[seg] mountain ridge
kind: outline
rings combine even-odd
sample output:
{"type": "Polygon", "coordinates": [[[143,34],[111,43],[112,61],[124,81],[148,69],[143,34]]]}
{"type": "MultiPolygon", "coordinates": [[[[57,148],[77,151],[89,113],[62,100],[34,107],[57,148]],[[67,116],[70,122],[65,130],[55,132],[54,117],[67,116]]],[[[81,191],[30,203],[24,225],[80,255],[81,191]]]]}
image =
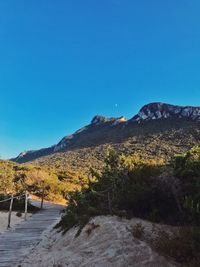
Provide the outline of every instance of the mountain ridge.
{"type": "Polygon", "coordinates": [[[31,161],[41,157],[60,152],[75,149],[100,145],[105,143],[120,142],[130,137],[137,135],[147,134],[148,132],[147,128],[155,128],[154,131],[158,131],[164,129],[166,123],[168,129],[172,129],[174,124],[178,123],[180,128],[183,127],[182,124],[191,122],[199,124],[200,120],[200,107],[188,106],[183,106],[173,105],[159,102],[155,102],[143,106],[137,114],[128,120],[124,116],[117,118],[112,117],[108,118],[101,115],[95,115],[90,124],[89,124],[80,129],[73,134],[66,136],[60,140],[57,144],[50,147],[37,150],[27,151],[21,153],[15,158],[10,160],[20,163],[31,161]],[[160,125],[156,125],[156,121],[160,121],[160,125]]]}
{"type": "Polygon", "coordinates": [[[151,103],[144,106],[142,108],[137,115],[133,117],[132,121],[150,120],[159,119],[164,118],[164,119],[172,117],[181,118],[191,118],[189,119],[200,121],[200,107],[190,106],[181,106],[168,104],[160,102],[154,102],[156,103],[151,103]]]}

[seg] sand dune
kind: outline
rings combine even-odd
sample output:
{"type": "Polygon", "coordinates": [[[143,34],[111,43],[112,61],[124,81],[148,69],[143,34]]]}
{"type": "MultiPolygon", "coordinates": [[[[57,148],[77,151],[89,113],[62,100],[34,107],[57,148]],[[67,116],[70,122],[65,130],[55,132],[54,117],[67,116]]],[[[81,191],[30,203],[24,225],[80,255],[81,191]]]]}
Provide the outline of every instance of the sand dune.
{"type": "MultiPolygon", "coordinates": [[[[130,266],[137,267],[173,267],[174,265],[170,263],[164,258],[155,253],[147,243],[134,238],[131,230],[133,226],[141,220],[133,219],[129,221],[120,219],[114,216],[100,216],[93,219],[83,230],[79,237],[75,238],[75,236],[77,229],[73,228],[64,235],[53,230],[44,234],[43,241],[26,257],[21,265],[23,267],[39,267],[67,266],[72,267],[126,267],[130,266]]],[[[143,222],[146,228],[147,234],[151,232],[152,228],[152,224],[147,222],[143,222]]]]}

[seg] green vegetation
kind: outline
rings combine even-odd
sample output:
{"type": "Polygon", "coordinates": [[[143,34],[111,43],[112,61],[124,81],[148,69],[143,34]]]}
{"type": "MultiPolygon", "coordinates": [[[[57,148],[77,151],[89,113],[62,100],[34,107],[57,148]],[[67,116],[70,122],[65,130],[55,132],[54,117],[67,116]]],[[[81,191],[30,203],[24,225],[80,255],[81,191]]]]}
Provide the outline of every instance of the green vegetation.
{"type": "MultiPolygon", "coordinates": [[[[18,195],[22,194],[26,190],[31,193],[39,197],[44,193],[45,199],[51,201],[62,202],[65,198],[66,192],[70,192],[76,190],[80,190],[84,184],[86,184],[89,179],[80,172],[67,171],[63,170],[56,170],[55,168],[35,166],[31,164],[24,164],[20,165],[9,161],[0,160],[0,199],[8,198],[11,193],[18,195]]],[[[0,204],[1,209],[6,208],[8,204],[0,204]]],[[[18,207],[22,204],[18,203],[18,207]]]]}
{"type": "Polygon", "coordinates": [[[200,147],[195,147],[183,154],[175,156],[172,161],[175,176],[179,179],[181,187],[182,194],[181,195],[181,202],[183,206],[184,215],[186,220],[193,223],[199,224],[200,220],[200,147]]]}
{"type": "MultiPolygon", "coordinates": [[[[176,225],[178,230],[171,234],[163,232],[159,233],[158,237],[153,243],[157,250],[164,255],[166,255],[186,266],[199,266],[200,260],[200,222],[199,218],[200,188],[200,148],[196,147],[187,152],[173,157],[170,165],[164,165],[163,161],[145,160],[136,155],[128,156],[120,155],[113,150],[109,150],[105,162],[103,169],[99,172],[92,169],[89,180],[89,184],[84,186],[82,190],[73,192],[68,194],[68,204],[66,212],[61,221],[57,226],[62,228],[64,232],[74,226],[78,226],[77,236],[90,218],[99,215],[104,215],[111,214],[121,216],[128,218],[134,217],[138,217],[159,223],[176,225]],[[194,265],[187,265],[192,262],[194,265]]],[[[143,230],[139,225],[134,231],[134,235],[139,237],[142,236],[143,230]]]]}
{"type": "Polygon", "coordinates": [[[170,209],[171,213],[171,219],[175,214],[175,210],[170,197],[163,186],[161,181],[157,179],[163,167],[162,162],[150,160],[149,161],[143,160],[136,155],[130,156],[118,155],[114,150],[109,150],[105,162],[102,172],[97,172],[91,169],[91,174],[89,184],[83,188],[83,190],[68,194],[68,199],[69,203],[66,212],[66,216],[63,217],[60,224],[66,231],[76,224],[82,227],[86,224],[91,217],[104,214],[115,214],[121,216],[132,217],[134,216],[143,217],[157,221],[164,220],[170,209]]]}
{"type": "MultiPolygon", "coordinates": [[[[62,229],[65,232],[74,226],[78,227],[77,235],[91,218],[98,215],[115,215],[127,218],[137,217],[159,223],[177,226],[178,230],[170,234],[164,231],[160,232],[157,238],[153,241],[153,245],[159,252],[172,258],[185,266],[200,266],[200,225],[200,147],[195,147],[184,153],[177,154],[171,159],[170,163],[166,164],[165,160],[151,157],[144,155],[132,153],[119,153],[119,149],[116,150],[103,148],[105,152],[99,152],[99,158],[95,158],[94,154],[89,154],[87,160],[92,159],[92,162],[88,163],[87,168],[80,168],[76,171],[76,167],[79,162],[82,167],[86,162],[79,159],[75,151],[67,165],[63,164],[60,160],[53,162],[52,165],[44,163],[35,162],[36,165],[28,164],[19,165],[6,161],[0,161],[0,193],[8,195],[12,192],[19,193],[25,189],[40,196],[44,188],[46,199],[58,201],[65,198],[69,202],[66,211],[57,227],[62,229]],[[102,153],[105,155],[103,163],[102,159],[102,153]],[[95,164],[96,168],[92,168],[95,164]]],[[[135,237],[140,238],[143,234],[144,229],[139,225],[132,230],[135,237]]],[[[85,149],[84,153],[89,153],[85,149]]]]}
{"type": "Polygon", "coordinates": [[[182,226],[170,233],[164,230],[159,231],[158,235],[157,236],[152,242],[153,245],[156,250],[163,255],[171,258],[185,267],[199,267],[200,265],[200,227],[182,226]]]}
{"type": "Polygon", "coordinates": [[[144,159],[161,159],[168,161],[175,153],[182,153],[186,150],[200,143],[200,124],[196,121],[185,119],[175,119],[166,119],[154,120],[138,123],[130,121],[118,123],[114,125],[113,122],[109,122],[89,125],[78,131],[71,136],[63,138],[61,142],[65,147],[62,146],[61,150],[56,151],[52,148],[43,149],[30,154],[28,153],[23,157],[18,158],[17,160],[22,163],[24,162],[33,161],[41,166],[55,167],[57,169],[63,169],[63,168],[75,171],[80,170],[89,173],[90,168],[102,168],[108,145],[111,145],[118,153],[122,153],[128,156],[136,152],[144,159]]]}

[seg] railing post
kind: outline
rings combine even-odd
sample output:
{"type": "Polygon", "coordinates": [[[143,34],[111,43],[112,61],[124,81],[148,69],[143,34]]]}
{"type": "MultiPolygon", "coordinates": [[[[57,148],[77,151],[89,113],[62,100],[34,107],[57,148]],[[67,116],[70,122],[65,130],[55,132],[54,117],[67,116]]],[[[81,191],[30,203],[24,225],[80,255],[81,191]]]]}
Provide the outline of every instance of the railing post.
{"type": "Polygon", "coordinates": [[[25,195],[25,222],[27,220],[27,216],[28,202],[28,193],[26,190],[25,195]]]}
{"type": "Polygon", "coordinates": [[[10,227],[11,223],[11,217],[13,202],[13,197],[14,199],[13,195],[12,193],[11,198],[9,210],[8,220],[8,224],[7,228],[10,228],[11,226],[10,227]]]}
{"type": "Polygon", "coordinates": [[[42,189],[42,193],[41,206],[40,208],[43,209],[44,195],[44,186],[42,189]]]}

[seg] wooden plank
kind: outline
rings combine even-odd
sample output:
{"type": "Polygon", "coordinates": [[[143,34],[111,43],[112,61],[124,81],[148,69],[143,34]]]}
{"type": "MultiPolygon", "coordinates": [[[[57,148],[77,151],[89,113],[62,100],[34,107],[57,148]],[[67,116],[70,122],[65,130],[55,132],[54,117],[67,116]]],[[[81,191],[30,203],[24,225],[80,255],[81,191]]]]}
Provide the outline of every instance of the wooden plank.
{"type": "Polygon", "coordinates": [[[61,210],[65,207],[58,205],[48,204],[44,203],[44,208],[39,212],[34,214],[25,221],[18,225],[13,229],[12,228],[6,231],[0,235],[0,267],[12,267],[19,264],[28,253],[32,249],[42,240],[42,233],[50,226],[56,223],[56,222],[61,216],[61,210]]]}

